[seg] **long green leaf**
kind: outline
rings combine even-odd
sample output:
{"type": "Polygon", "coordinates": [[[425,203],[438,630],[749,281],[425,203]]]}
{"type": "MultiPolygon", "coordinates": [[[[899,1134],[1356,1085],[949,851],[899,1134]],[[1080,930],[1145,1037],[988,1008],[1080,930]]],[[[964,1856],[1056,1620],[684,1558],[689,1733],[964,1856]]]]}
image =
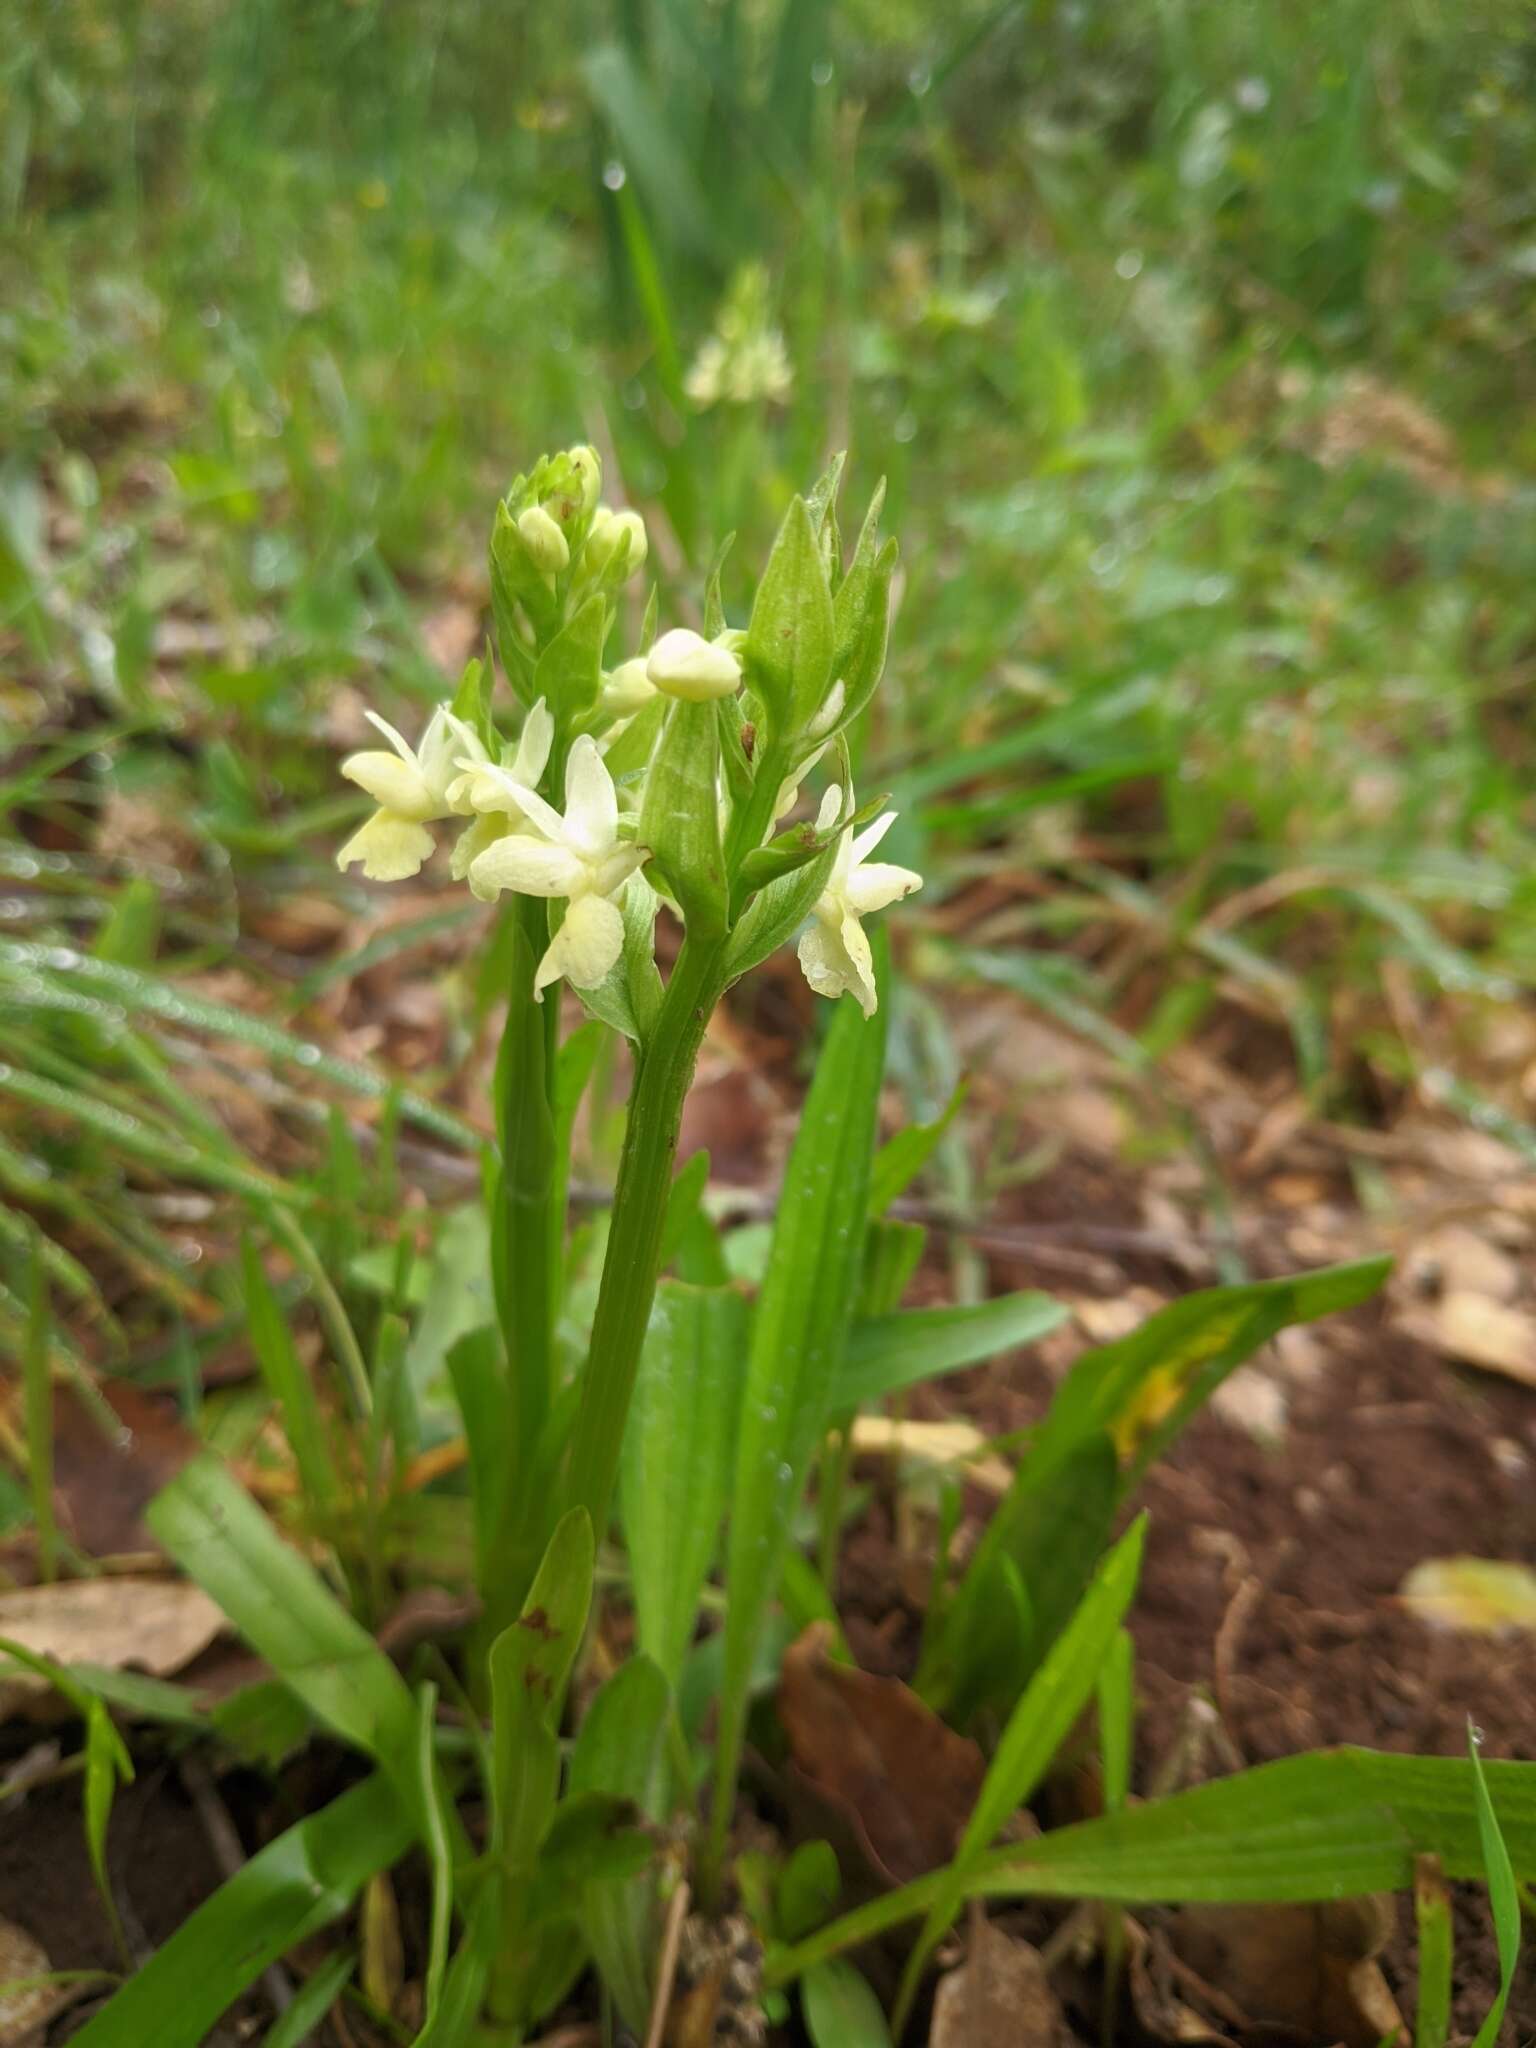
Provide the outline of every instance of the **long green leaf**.
{"type": "Polygon", "coordinates": [[[1451,2027],[1454,1943],[1450,1894],[1434,1857],[1419,1858],[1414,1885],[1417,1943],[1417,1990],[1414,2048],[1445,2048],[1451,2027]]]}
{"type": "Polygon", "coordinates": [[[1060,1326],[1068,1311],[1043,1293],[1023,1291],[976,1304],[909,1310],[863,1320],[852,1327],[835,1383],[831,1406],[836,1413],[868,1405],[914,1384],[972,1365],[1032,1341],[1060,1326]]]}
{"type": "MultiPolygon", "coordinates": [[[[1471,1763],[1459,1758],[1420,1758],[1340,1747],[1263,1765],[1167,1798],[985,1853],[967,1884],[975,1896],[1091,1898],[1127,1903],[1313,1903],[1412,1886],[1418,1856],[1435,1855],[1449,1880],[1484,1880],[1488,1872],[1471,1763]]],[[[785,1982],[821,1960],[925,1913],[942,1891],[948,1873],[938,1872],[860,1909],[771,1960],[769,1981],[785,1982]]],[[[1490,1801],[1516,1878],[1536,1880],[1536,1762],[1495,1762],[1482,1766],[1490,1801]]]]}
{"type": "Polygon", "coordinates": [[[695,1628],[700,1592],[716,1554],[729,1491],[732,1452],[741,1404],[741,1363],[746,1351],[749,1319],[746,1301],[732,1288],[699,1288],[664,1280],[656,1293],[628,1421],[621,1470],[622,1511],[631,1562],[639,1644],[674,1688],[695,1628]]]}
{"type": "Polygon", "coordinates": [[[591,93],[610,123],[627,165],[645,193],[652,217],[662,222],[677,241],[709,259],[721,262],[726,257],[707,197],[684,150],[678,146],[675,124],[622,48],[608,44],[589,53],[582,66],[591,93]]]}
{"type": "Polygon", "coordinates": [[[293,1451],[307,1506],[314,1511],[322,1529],[332,1528],[340,1490],[321,1411],[312,1383],[298,1356],[287,1322],[253,1243],[248,1238],[242,1244],[241,1275],[248,1334],[263,1377],[281,1412],[284,1430],[293,1451]]]}
{"type": "Polygon", "coordinates": [[[884,1006],[867,1020],[847,997],[840,1002],[823,1047],[786,1173],[771,1252],[754,1322],[739,1436],[728,1555],[728,1600],[713,1840],[722,1846],[744,1729],[751,1672],[764,1617],[774,1593],[811,1452],[828,1418],[862,1268],[869,1177],[885,1051],[884,1006]]]}
{"type": "Polygon", "coordinates": [[[569,1511],[556,1527],[520,1615],[492,1643],[489,1659],[493,1709],[492,1726],[494,1838],[501,1860],[510,1865],[529,1860],[552,1811],[556,1787],[548,1764],[559,1765],[553,1730],[569,1675],[580,1645],[592,1594],[594,1546],[591,1521],[584,1508],[569,1511]]]}
{"type": "Polygon", "coordinates": [[[1140,1517],[1104,1561],[1081,1604],[1052,1647],[1007,1721],[956,1853],[947,1869],[949,1884],[929,1912],[921,1937],[908,1959],[896,2008],[896,2032],[901,2033],[928,1958],[960,1910],[969,1877],[985,1849],[1034,1793],[1060,1747],[1091,1698],[1137,1586],[1145,1539],[1146,1517],[1140,1517]]]}
{"type": "Polygon", "coordinates": [[[1387,1259],[1373,1259],[1275,1280],[1199,1291],[1174,1302],[1125,1338],[1081,1355],[1063,1382],[1019,1472],[985,1532],[935,1638],[925,1646],[919,1686],[931,1703],[965,1717],[1012,1682],[1008,1673],[980,1672],[971,1653],[978,1615],[992,1597],[1001,1558],[1013,1560],[1037,1608],[1035,1654],[1043,1650],[1077,1598],[1115,1509],[1227,1376],[1280,1329],[1357,1305],[1376,1292],[1391,1265],[1387,1259]],[[1064,1514],[1084,1540],[1074,1561],[1061,1541],[1064,1514]]]}
{"type": "Polygon", "coordinates": [[[275,1839],[200,1907],[74,2038],[80,2048],[199,2048],[223,2013],[279,1956],[342,1916],[369,1877],[400,1859],[414,1831],[390,1784],[376,1775],[275,1839]]]}
{"type": "Polygon", "coordinates": [[[1059,1391],[1033,1447],[1033,1457],[1045,1460],[1097,1430],[1107,1430],[1117,1441],[1129,1483],[1161,1455],[1230,1372],[1281,1329],[1357,1306],[1375,1294],[1390,1271],[1391,1259],[1379,1257],[1268,1281],[1197,1291],[1170,1304],[1124,1338],[1080,1356],[1059,1391]]]}
{"type": "Polygon", "coordinates": [[[343,1949],[325,1960],[303,1984],[282,2016],[263,2039],[261,2048],[304,2048],[311,2040],[354,1973],[358,1959],[352,1950],[343,1949]]]}
{"type": "Polygon", "coordinates": [[[151,1531],[173,1559],[215,1600],[239,1631],[319,1720],[376,1760],[396,1787],[404,1812],[418,1816],[416,1708],[403,1679],[372,1637],[343,1609],[312,1568],[289,1544],[217,1456],[209,1451],[190,1462],[153,1501],[145,1516],[151,1531]]]}

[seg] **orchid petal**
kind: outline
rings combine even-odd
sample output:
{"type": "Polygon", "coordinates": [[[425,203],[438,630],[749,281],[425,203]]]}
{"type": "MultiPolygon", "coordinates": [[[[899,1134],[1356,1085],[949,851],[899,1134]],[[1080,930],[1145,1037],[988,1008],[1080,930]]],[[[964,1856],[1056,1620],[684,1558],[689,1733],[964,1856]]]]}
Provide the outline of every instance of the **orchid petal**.
{"type": "Polygon", "coordinates": [[[547,765],[554,738],[554,720],[545,699],[541,697],[528,712],[519,739],[511,771],[514,780],[531,788],[535,787],[541,778],[547,765]]]}
{"type": "Polygon", "coordinates": [[[469,877],[476,894],[506,889],[521,894],[547,898],[568,896],[585,885],[586,872],[580,860],[566,847],[552,845],[530,834],[514,833],[501,838],[474,859],[469,877]]]}
{"type": "Polygon", "coordinates": [[[567,844],[587,858],[600,858],[612,850],[616,836],[618,816],[617,796],[611,775],[591,735],[581,735],[574,741],[567,766],[564,835],[567,844]]]}
{"type": "Polygon", "coordinates": [[[856,867],[849,878],[844,893],[844,900],[853,913],[862,915],[881,910],[922,888],[922,877],[909,869],[886,863],[870,863],[856,867]]]}
{"type": "Polygon", "coordinates": [[[889,810],[882,814],[853,839],[852,852],[854,863],[859,863],[881,843],[896,821],[898,813],[889,810]]]}
{"type": "Polygon", "coordinates": [[[375,728],[385,736],[394,752],[403,760],[414,766],[418,766],[416,751],[409,744],[399,730],[369,708],[363,715],[375,728]]]}
{"type": "Polygon", "coordinates": [[[341,774],[362,788],[383,809],[414,822],[423,823],[438,814],[438,806],[414,759],[405,759],[381,750],[369,750],[349,756],[341,765],[341,774]]]}
{"type": "Polygon", "coordinates": [[[491,812],[476,817],[460,834],[453,848],[450,863],[450,873],[455,880],[465,880],[475,859],[509,832],[512,822],[503,814],[491,812]]]}
{"type": "Polygon", "coordinates": [[[622,954],[624,938],[624,917],[616,905],[604,897],[591,893],[573,900],[564,920],[541,961],[535,979],[536,993],[563,975],[577,989],[592,988],[604,980],[622,954]]]}
{"type": "Polygon", "coordinates": [[[345,843],[336,856],[337,866],[344,871],[351,865],[361,861],[366,878],[379,881],[397,881],[416,875],[433,850],[434,838],[421,823],[381,808],[345,843]]]}

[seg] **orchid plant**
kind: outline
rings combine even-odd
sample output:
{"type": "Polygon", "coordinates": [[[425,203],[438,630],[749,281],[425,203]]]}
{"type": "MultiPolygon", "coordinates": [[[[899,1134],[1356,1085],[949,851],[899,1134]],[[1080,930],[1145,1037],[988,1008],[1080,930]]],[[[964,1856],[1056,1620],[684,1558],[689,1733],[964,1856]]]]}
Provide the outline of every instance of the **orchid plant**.
{"type": "MultiPolygon", "coordinates": [[[[647,560],[644,522],[600,503],[601,467],[590,447],[545,458],[514,483],[497,510],[491,553],[498,654],[515,703],[515,732],[503,732],[485,665],[472,662],[453,700],[433,709],[417,746],[370,712],[391,748],[354,753],[341,770],[380,806],[336,856],[376,881],[414,876],[433,852],[432,824],[458,825],[450,868],[482,901],[512,895],[523,943],[511,1005],[542,1010],[547,989],[563,980],[590,1011],[634,1041],[637,1076],[590,1349],[569,1449],[569,1493],[601,1529],[610,1504],[631,1388],[649,1318],[681,1106],[710,1014],[730,984],[804,927],[798,954],[809,985],[822,997],[852,996],[867,1019],[878,1005],[871,946],[860,920],[920,888],[916,872],[866,860],[895,819],[857,810],[845,734],[868,705],[884,666],[895,542],[880,543],[878,491],[845,570],[835,510],[840,463],[788,512],[745,629],[727,626],[713,575],[702,633],[682,625],[657,633],[653,596],[640,652],[608,662],[621,591],[647,560]],[[779,828],[800,803],[802,779],[831,752],[837,764],[813,818],[779,828]],[[656,920],[663,905],[682,924],[682,943],[664,988],[656,965],[656,920]]],[[[527,1332],[531,1368],[548,1377],[552,1331],[527,1332]]],[[[543,1018],[545,1082],[554,1080],[555,1014],[543,1018]]],[[[563,1218],[542,1218],[547,1238],[563,1232],[563,1218]]]]}
{"type": "MultiPolygon", "coordinates": [[[[979,1735],[993,1751],[976,1807],[947,1867],[834,1919],[842,1885],[829,1843],[806,1844],[765,1883],[761,1855],[731,1853],[750,1714],[793,1631],[838,1628],[834,1581],[859,1409],[1044,1335],[1064,1311],[1033,1291],[943,1307],[903,1308],[925,1231],[893,1206],[942,1141],[952,1112],[879,1143],[890,962],[877,914],[922,886],[915,871],[877,858],[894,818],[854,798],[850,738],[884,670],[895,543],[879,539],[879,492],[846,559],[836,517],[840,462],[790,506],[742,627],[725,618],[716,563],[699,624],[660,630],[653,594],[633,652],[615,647],[625,591],[647,559],[643,521],[603,505],[596,453],[575,447],[517,477],[494,515],[491,582],[499,672],[477,660],[413,742],[375,716],[383,741],[342,764],[373,806],[336,858],[385,884],[420,873],[450,827],[449,873],[486,905],[481,977],[506,1003],[480,1198],[435,1232],[421,1323],[405,1323],[416,1231],[399,1233],[385,1310],[360,1330],[304,1229],[258,1182],[252,1218],[310,1280],[341,1379],[328,1396],[305,1373],[255,1242],[241,1266],[253,1350],[283,1421],[301,1484],[288,1542],[212,1447],[181,1470],[146,1512],[156,1540],[216,1601],[310,1719],[373,1761],[376,1772],[258,1854],[86,2024],[81,2048],[196,2048],[233,1994],[369,1888],[363,1950],[390,1921],[374,1892],[413,1843],[433,1871],[418,2048],[516,2048],[591,1967],[632,2038],[660,2039],[689,1888],[707,1916],[738,1896],[767,1945],[762,1993],[783,2015],[792,1983],[816,2048],[849,2038],[835,2015],[858,2008],[869,2041],[893,2038],[840,1951],[906,1919],[922,1922],[895,2000],[895,2039],[968,1895],[1040,1881],[993,1848],[1095,1693],[1129,1754],[1130,1681],[1119,1630],[1136,1582],[1141,1526],[1111,1539],[1141,1475],[1233,1368],[1279,1327],[1366,1299],[1382,1262],[1192,1294],[1073,1366],[975,1547],[962,1544],[959,1487],[946,1479],[912,1710],[979,1735]],[[733,982],[792,941],[808,983],[831,1003],[762,1266],[744,1286],[706,1196],[708,1157],[675,1168],[683,1104],[712,1013],[733,982]],[[622,1149],[607,1212],[571,1227],[567,1195],[576,1112],[616,1032],[632,1050],[622,1149]],[[394,1564],[401,1579],[470,1572],[478,1615],[453,1661],[435,1651],[398,1666],[371,1633],[394,1564]],[[414,1537],[434,1525],[466,1565],[417,1560],[414,1537]],[[633,1608],[622,1652],[610,1636],[615,1593],[633,1608]],[[812,1561],[804,1509],[814,1474],[820,1540],[812,1561]],[[474,1246],[474,1272],[448,1260],[449,1239],[474,1246]],[[720,1628],[700,1631],[718,1576],[720,1628]]],[[[1104,1897],[1120,1882],[1114,1844],[1091,1867],[1104,1897]]],[[[347,1148],[328,1174],[346,1207],[347,1148]]]]}
{"type": "MultiPolygon", "coordinates": [[[[860,1230],[809,1203],[793,1219],[829,1230],[836,1271],[795,1261],[798,1336],[769,1332],[740,1377],[742,1299],[727,1288],[657,1281],[690,1192],[673,1174],[683,1103],[712,1012],[732,983],[796,936],[807,982],[847,1013],[829,1042],[822,1119],[833,1150],[852,1145],[835,1201],[861,1203],[871,1160],[883,1041],[877,954],[862,920],[922,886],[916,872],[868,859],[895,818],[854,798],[847,732],[868,706],[884,666],[895,543],[880,541],[878,491],[845,565],[835,509],[841,462],[787,513],[744,628],[727,624],[713,573],[701,626],[659,630],[653,594],[637,650],[611,654],[625,588],[644,568],[648,542],[639,516],[602,505],[596,453],[578,447],[543,459],[498,504],[490,550],[496,644],[511,703],[499,698],[489,665],[472,661],[451,701],[434,708],[416,745],[370,713],[389,746],[350,756],[341,771],[378,806],[336,855],[375,882],[410,878],[433,856],[436,826],[454,830],[449,872],[509,921],[507,1015],[498,1074],[498,1147],[489,1188],[498,1330],[460,1346],[450,1362],[470,1436],[489,1653],[484,1673],[498,1754],[517,1758],[492,1779],[497,1905],[482,1961],[487,2039],[514,2039],[559,1988],[568,1955],[546,1926],[556,1779],[552,1718],[588,1608],[596,1546],[608,1536],[621,1462],[629,1461],[624,1514],[646,1656],[633,1669],[675,1682],[724,1508],[700,1473],[699,1552],[680,1582],[653,1553],[647,1518],[655,1435],[629,1412],[644,1352],[675,1340],[714,1375],[696,1399],[717,1416],[712,1465],[730,1449],[729,1415],[755,1394],[771,1428],[740,1455],[740,1539],[710,1851],[718,1880],[755,1653],[796,1497],[807,1476],[839,1346],[859,1289],[860,1230]],[[561,1040],[561,983],[591,1015],[632,1041],[633,1081],[585,1360],[573,1376],[561,1347],[569,1099],[582,1034],[561,1040]],[[804,1352],[811,1374],[778,1414],[774,1380],[804,1352]],[[533,1661],[518,1624],[532,1612],[560,1648],[533,1661]],[[658,919],[680,926],[665,980],[658,965],[658,919]],[[536,1682],[547,1710],[530,1718],[527,1687],[536,1682]],[[826,783],[818,802],[803,792],[818,767],[826,783]]],[[[586,1928],[615,1983],[644,1981],[645,1970],[586,1928]]],[[[689,1513],[673,1501],[667,1547],[689,1513]]]]}

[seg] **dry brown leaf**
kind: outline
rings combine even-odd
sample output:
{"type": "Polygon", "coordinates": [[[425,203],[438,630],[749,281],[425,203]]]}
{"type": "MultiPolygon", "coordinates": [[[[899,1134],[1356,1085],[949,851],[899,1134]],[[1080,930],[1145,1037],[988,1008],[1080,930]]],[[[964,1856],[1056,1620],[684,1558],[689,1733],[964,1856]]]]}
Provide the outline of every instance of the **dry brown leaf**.
{"type": "Polygon", "coordinates": [[[1229,2036],[1190,2005],[1180,1993],[1165,1933],[1128,1916],[1123,1921],[1126,1941],[1127,1987],[1131,2006],[1140,2030],[1154,2041],[1170,2044],[1170,2048],[1228,2048],[1229,2036]]]}
{"type": "Polygon", "coordinates": [[[1450,1289],[1436,1304],[1402,1314],[1397,1326],[1452,1359],[1501,1374],[1528,1386],[1536,1386],[1536,1317],[1469,1289],[1450,1289]]]}
{"type": "Polygon", "coordinates": [[[931,1465],[966,1464],[968,1477],[985,1490],[1000,1496],[1006,1493],[1014,1475],[1002,1459],[985,1453],[988,1437],[978,1428],[964,1420],[926,1421],[873,1415],[857,1417],[853,1427],[853,1445],[857,1452],[893,1454],[931,1465]]]}
{"type": "Polygon", "coordinates": [[[269,945],[285,953],[304,957],[327,952],[354,923],[346,908],[336,898],[312,893],[297,893],[272,903],[252,908],[246,915],[245,928],[269,945]]]}
{"type": "Polygon", "coordinates": [[[0,2048],[40,2048],[47,2022],[78,1995],[78,1986],[22,1982],[47,1975],[53,1967],[47,1952],[25,1931],[8,1920],[0,1919],[0,2048]]]}
{"type": "MultiPolygon", "coordinates": [[[[135,1669],[156,1677],[171,1677],[206,1649],[224,1625],[221,1611],[199,1588],[186,1581],[131,1577],[104,1577],[19,1589],[0,1594],[0,1635],[61,1664],[89,1663],[115,1670],[135,1669]]],[[[0,1719],[28,1698],[49,1691],[45,1679],[19,1671],[0,1682],[0,1719]]]]}
{"type": "Polygon", "coordinates": [[[1463,1556],[1422,1561],[1409,1572],[1400,1589],[1399,1599],[1416,1617],[1432,1626],[1492,1636],[1536,1628],[1536,1571],[1514,1563],[1463,1556]]]}
{"type": "Polygon", "coordinates": [[[107,1381],[99,1391],[123,1427],[115,1438],[108,1435],[99,1416],[87,1410],[71,1387],[58,1387],[54,1400],[54,1492],[60,1524],[79,1549],[94,1557],[141,1555],[160,1550],[142,1521],[144,1507],[199,1449],[198,1437],[181,1421],[174,1407],[122,1381],[107,1381]]]}
{"type": "Polygon", "coordinates": [[[1054,2048],[1069,2038],[1060,2005],[1052,1990],[1040,1955],[1029,1943],[1008,1934],[978,1915],[972,1924],[964,1962],[940,1981],[936,1993],[928,2048],[1054,2048]]]}
{"type": "Polygon", "coordinates": [[[1407,1276],[1424,1291],[1478,1294],[1505,1303],[1513,1301],[1520,1291],[1521,1271],[1519,1263],[1477,1231],[1453,1222],[1429,1232],[1415,1242],[1406,1264],[1407,1276]]]}
{"type": "Polygon", "coordinates": [[[785,1654],[777,1708],[801,1777],[850,1822],[874,1869],[891,1885],[907,1881],[949,1861],[979,1791],[986,1765],[978,1746],[950,1730],[905,1684],[834,1662],[827,1654],[828,1625],[815,1623],[785,1654]]]}
{"type": "Polygon", "coordinates": [[[1287,2026],[1347,2048],[1376,2048],[1404,2026],[1401,2014],[1375,1959],[1391,1932],[1390,1909],[1377,1897],[1306,1905],[1258,1906],[1190,1906],[1169,1916],[1169,1933],[1174,1952],[1210,1986],[1260,2026],[1287,2026]]]}
{"type": "Polygon", "coordinates": [[[375,2007],[384,2014],[396,2013],[404,1981],[404,1951],[400,1915],[393,1883],[388,1872],[377,1872],[368,1882],[363,1897],[360,1981],[363,1991],[375,2007]]]}

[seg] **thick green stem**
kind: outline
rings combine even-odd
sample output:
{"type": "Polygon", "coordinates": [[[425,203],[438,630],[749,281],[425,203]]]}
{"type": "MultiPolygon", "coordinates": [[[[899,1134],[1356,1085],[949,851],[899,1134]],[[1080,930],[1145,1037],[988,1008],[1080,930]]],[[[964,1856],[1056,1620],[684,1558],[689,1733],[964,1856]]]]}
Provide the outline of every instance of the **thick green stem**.
{"type": "Polygon", "coordinates": [[[626,1420],[657,1281],[663,1228],[683,1106],[710,1013],[720,993],[724,942],[684,940],[649,1044],[640,1057],[617,1180],[609,1238],[572,1443],[566,1506],[586,1506],[599,1537],[606,1530],[626,1420]]]}
{"type": "Polygon", "coordinates": [[[553,1097],[558,1005],[533,1000],[532,977],[547,937],[542,901],[526,897],[518,901],[520,940],[516,950],[502,1112],[505,1253],[508,1264],[508,1308],[505,1332],[516,1403],[525,1435],[520,1450],[525,1457],[532,1449],[552,1394],[553,1283],[563,1219],[553,1213],[557,1185],[553,1097]]]}

